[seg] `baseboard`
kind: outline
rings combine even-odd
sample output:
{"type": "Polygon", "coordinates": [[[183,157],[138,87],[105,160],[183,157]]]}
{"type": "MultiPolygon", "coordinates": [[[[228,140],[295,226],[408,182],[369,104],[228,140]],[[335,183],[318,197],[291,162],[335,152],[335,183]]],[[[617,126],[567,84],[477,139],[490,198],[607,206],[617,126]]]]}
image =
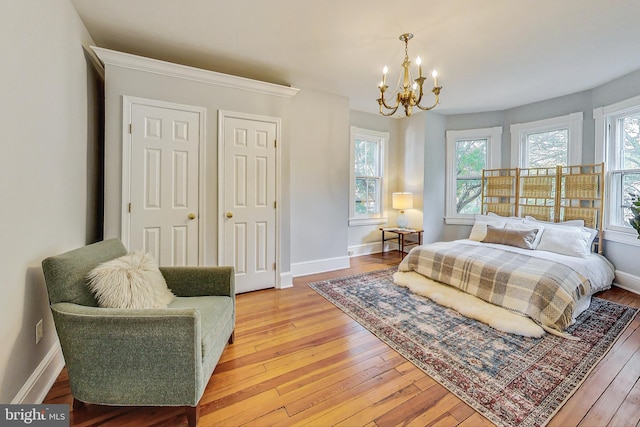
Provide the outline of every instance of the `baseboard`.
{"type": "Polygon", "coordinates": [[[640,277],[621,271],[617,270],[616,269],[615,274],[614,285],[621,288],[636,294],[640,294],[640,277]]]}
{"type": "Polygon", "coordinates": [[[11,402],[13,404],[38,404],[42,403],[47,394],[57,379],[65,364],[60,345],[57,339],[55,343],[51,348],[44,358],[11,402]]]}
{"type": "Polygon", "coordinates": [[[348,268],[350,267],[350,260],[348,256],[344,257],[340,257],[297,263],[291,263],[291,272],[293,277],[303,276],[307,275],[348,268]]]}
{"type": "MultiPolygon", "coordinates": [[[[348,253],[350,257],[354,257],[368,255],[383,252],[382,242],[374,242],[365,244],[350,246],[348,248],[348,253]]],[[[397,243],[393,242],[385,242],[384,251],[399,250],[397,243]]]]}
{"type": "Polygon", "coordinates": [[[379,241],[378,242],[372,243],[350,246],[348,248],[348,256],[353,257],[362,256],[382,252],[382,245],[379,241]]]}
{"type": "Polygon", "coordinates": [[[293,287],[293,276],[291,272],[280,273],[280,280],[279,284],[278,289],[283,289],[293,287]]]}

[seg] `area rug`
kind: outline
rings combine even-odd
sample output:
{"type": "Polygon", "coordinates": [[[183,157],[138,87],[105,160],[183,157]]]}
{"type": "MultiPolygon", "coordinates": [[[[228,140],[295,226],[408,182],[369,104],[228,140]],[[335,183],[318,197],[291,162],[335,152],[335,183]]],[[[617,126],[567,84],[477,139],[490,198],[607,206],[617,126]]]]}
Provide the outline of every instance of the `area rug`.
{"type": "Polygon", "coordinates": [[[489,326],[465,317],[393,283],[392,275],[398,268],[393,268],[308,284],[315,290],[496,425],[521,427],[544,426],[576,390],[599,360],[603,357],[636,314],[636,309],[594,297],[590,308],[580,315],[576,323],[569,328],[569,332],[581,340],[573,341],[547,334],[540,338],[524,337],[497,331],[489,326]]]}

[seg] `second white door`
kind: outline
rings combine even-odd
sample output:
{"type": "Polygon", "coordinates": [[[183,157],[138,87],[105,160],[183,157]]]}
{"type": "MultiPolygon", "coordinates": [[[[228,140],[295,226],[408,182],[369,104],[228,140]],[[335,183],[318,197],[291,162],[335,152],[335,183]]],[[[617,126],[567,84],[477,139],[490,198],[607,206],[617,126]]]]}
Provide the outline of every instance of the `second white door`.
{"type": "Polygon", "coordinates": [[[236,273],[236,289],[238,293],[274,287],[276,283],[276,150],[277,122],[243,117],[236,117],[222,113],[221,119],[224,154],[223,155],[223,182],[221,208],[223,225],[222,264],[234,265],[236,273]]]}

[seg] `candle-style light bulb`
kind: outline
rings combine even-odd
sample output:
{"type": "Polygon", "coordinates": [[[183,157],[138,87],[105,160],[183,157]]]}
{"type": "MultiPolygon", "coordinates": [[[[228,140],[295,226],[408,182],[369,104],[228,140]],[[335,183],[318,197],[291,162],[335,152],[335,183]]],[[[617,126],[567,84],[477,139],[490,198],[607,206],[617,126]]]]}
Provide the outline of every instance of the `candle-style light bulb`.
{"type": "Polygon", "coordinates": [[[434,69],[432,73],[432,76],[434,80],[434,87],[437,87],[438,86],[437,81],[437,76],[438,74],[436,70],[434,69]]]}
{"type": "Polygon", "coordinates": [[[416,64],[418,65],[419,69],[419,77],[422,77],[422,71],[421,62],[422,62],[420,57],[419,55],[416,59],[416,64]]]}
{"type": "Polygon", "coordinates": [[[383,69],[383,75],[382,86],[386,85],[386,78],[388,71],[388,67],[385,65],[383,69]]]}

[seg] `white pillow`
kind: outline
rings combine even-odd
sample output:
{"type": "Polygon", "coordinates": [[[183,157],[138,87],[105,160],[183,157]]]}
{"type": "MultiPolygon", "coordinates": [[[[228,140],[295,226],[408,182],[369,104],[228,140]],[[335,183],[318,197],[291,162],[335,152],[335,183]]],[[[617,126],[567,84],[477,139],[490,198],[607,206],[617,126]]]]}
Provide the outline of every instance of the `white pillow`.
{"type": "Polygon", "coordinates": [[[492,212],[488,212],[486,216],[493,218],[500,218],[504,219],[508,222],[522,223],[525,219],[521,217],[513,216],[505,217],[492,212]]]}
{"type": "Polygon", "coordinates": [[[152,256],[141,251],[137,251],[101,264],[94,268],[88,275],[88,286],[95,296],[100,307],[137,309],[144,308],[164,308],[176,297],[168,288],[164,278],[152,256]]]}
{"type": "Polygon", "coordinates": [[[535,239],[531,245],[531,249],[536,249],[540,242],[545,228],[542,224],[520,223],[508,222],[505,226],[506,229],[509,229],[527,231],[536,229],[538,230],[535,239]]]}
{"type": "Polygon", "coordinates": [[[505,218],[497,216],[492,216],[476,214],[474,218],[475,218],[474,224],[471,230],[470,234],[468,238],[472,240],[480,242],[486,237],[487,231],[487,225],[491,225],[496,228],[503,228],[507,222],[505,218]]]}
{"type": "Polygon", "coordinates": [[[536,249],[577,257],[587,257],[591,252],[591,244],[592,240],[591,233],[581,227],[546,227],[543,233],[539,244],[536,249]]]}
{"type": "Polygon", "coordinates": [[[529,216],[525,216],[525,220],[527,221],[544,224],[545,225],[567,226],[578,227],[583,227],[585,223],[584,224],[584,220],[580,219],[572,220],[561,222],[550,222],[538,220],[536,218],[529,216]]]}
{"type": "Polygon", "coordinates": [[[554,228],[559,229],[574,228],[578,228],[590,234],[590,239],[589,246],[598,234],[598,230],[586,227],[584,227],[584,221],[580,219],[556,223],[535,220],[535,218],[527,216],[524,222],[525,224],[534,225],[544,224],[547,229],[554,228]]]}

